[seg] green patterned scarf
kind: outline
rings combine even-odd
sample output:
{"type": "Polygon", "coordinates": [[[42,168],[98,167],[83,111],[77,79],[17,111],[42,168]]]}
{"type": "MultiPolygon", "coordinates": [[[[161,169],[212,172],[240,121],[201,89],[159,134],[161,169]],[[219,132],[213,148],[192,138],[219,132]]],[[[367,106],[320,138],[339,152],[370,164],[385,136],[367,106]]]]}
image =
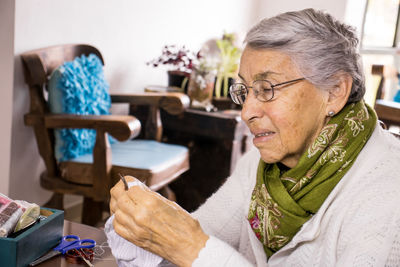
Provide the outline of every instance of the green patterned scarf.
{"type": "Polygon", "coordinates": [[[348,104],[324,126],[319,135],[300,158],[298,164],[293,168],[285,171],[280,169],[278,164],[267,164],[260,160],[257,172],[257,182],[252,194],[248,217],[251,226],[257,237],[262,243],[268,257],[287,244],[300,229],[303,224],[310,219],[312,215],[316,213],[324,201],[339,181],[350,168],[361,150],[371,135],[375,127],[377,119],[375,112],[362,101],[356,103],[348,104]]]}

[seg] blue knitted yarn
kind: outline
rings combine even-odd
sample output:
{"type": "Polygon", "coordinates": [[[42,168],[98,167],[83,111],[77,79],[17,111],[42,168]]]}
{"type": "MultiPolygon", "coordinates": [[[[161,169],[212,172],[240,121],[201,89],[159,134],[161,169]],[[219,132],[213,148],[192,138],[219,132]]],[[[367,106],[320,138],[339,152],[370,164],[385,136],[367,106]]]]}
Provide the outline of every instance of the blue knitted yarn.
{"type": "Polygon", "coordinates": [[[400,89],[399,89],[394,97],[394,101],[397,102],[399,102],[400,104],[400,89]]]}
{"type": "MultiPolygon", "coordinates": [[[[111,100],[108,92],[109,86],[104,76],[102,62],[96,55],[92,54],[88,56],[83,55],[70,62],[66,62],[53,72],[49,81],[49,92],[48,101],[51,112],[58,114],[102,115],[109,114],[109,110],[111,106],[111,100]]],[[[58,161],[64,161],[75,158],[81,155],[92,153],[96,138],[96,134],[95,130],[85,129],[59,129],[55,130],[55,156],[58,161]]]]}

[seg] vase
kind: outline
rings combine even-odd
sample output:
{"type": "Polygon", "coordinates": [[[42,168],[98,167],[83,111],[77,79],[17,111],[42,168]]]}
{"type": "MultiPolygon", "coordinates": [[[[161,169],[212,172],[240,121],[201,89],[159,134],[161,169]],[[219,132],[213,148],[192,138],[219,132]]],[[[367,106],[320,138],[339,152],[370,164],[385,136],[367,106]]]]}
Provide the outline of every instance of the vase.
{"type": "Polygon", "coordinates": [[[214,88],[214,82],[215,76],[211,74],[207,73],[203,73],[196,71],[192,71],[189,82],[188,92],[191,102],[191,107],[198,108],[204,108],[207,110],[212,108],[212,99],[214,88]]]}
{"type": "Polygon", "coordinates": [[[176,87],[180,88],[180,91],[186,94],[188,93],[188,86],[190,77],[190,73],[181,71],[168,71],[168,86],[176,87]]]}

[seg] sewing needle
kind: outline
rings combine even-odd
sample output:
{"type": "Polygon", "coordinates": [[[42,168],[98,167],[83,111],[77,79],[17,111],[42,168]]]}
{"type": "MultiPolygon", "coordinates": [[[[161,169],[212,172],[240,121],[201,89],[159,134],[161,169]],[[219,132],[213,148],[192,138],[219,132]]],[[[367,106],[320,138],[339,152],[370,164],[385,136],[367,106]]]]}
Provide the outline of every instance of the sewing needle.
{"type": "Polygon", "coordinates": [[[123,181],[125,190],[126,192],[129,188],[128,183],[127,182],[123,175],[122,176],[119,172],[120,179],[123,181]]]}

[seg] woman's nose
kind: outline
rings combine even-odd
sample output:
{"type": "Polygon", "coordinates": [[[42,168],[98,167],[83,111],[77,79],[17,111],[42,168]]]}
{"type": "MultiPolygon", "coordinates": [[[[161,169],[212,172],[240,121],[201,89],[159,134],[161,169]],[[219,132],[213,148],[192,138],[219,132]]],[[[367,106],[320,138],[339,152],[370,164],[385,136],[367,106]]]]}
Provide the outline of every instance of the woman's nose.
{"type": "Polygon", "coordinates": [[[243,104],[241,114],[242,120],[246,122],[250,122],[256,118],[260,118],[262,115],[262,106],[263,102],[257,100],[253,92],[253,90],[250,90],[243,104]]]}

